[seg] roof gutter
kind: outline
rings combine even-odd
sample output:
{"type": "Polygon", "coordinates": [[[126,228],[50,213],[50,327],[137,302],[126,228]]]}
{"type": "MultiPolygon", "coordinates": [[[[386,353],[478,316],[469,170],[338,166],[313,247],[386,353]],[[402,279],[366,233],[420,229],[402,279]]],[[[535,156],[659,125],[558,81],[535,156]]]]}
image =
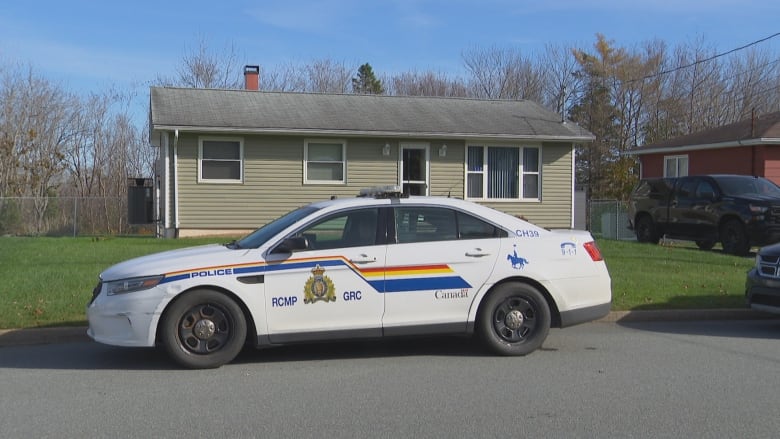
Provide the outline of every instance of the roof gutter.
{"type": "Polygon", "coordinates": [[[641,155],[657,153],[671,153],[704,150],[729,148],[746,146],[769,145],[780,145],[780,138],[758,138],[754,139],[742,140],[714,143],[693,145],[681,146],[678,147],[672,146],[643,149],[632,150],[621,153],[626,156],[635,155],[641,155]]]}
{"type": "Polygon", "coordinates": [[[505,140],[525,140],[587,143],[595,141],[595,137],[590,135],[517,135],[503,134],[436,132],[371,131],[361,130],[313,129],[267,128],[204,127],[199,126],[154,125],[153,130],[159,130],[178,131],[196,133],[260,134],[281,135],[298,135],[315,136],[329,135],[343,137],[373,137],[411,139],[437,139],[470,138],[505,140]]]}

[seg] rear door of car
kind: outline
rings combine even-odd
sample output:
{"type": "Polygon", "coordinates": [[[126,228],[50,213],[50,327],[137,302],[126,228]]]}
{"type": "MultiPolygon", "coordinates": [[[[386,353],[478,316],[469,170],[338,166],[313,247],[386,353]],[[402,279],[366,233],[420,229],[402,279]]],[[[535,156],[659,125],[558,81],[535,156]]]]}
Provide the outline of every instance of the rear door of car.
{"type": "Polygon", "coordinates": [[[490,276],[499,254],[501,235],[506,236],[504,231],[470,214],[446,207],[437,207],[409,204],[394,204],[392,214],[390,236],[387,251],[384,288],[385,306],[383,325],[385,335],[401,335],[407,333],[440,333],[465,331],[467,315],[475,294],[490,276]]]}

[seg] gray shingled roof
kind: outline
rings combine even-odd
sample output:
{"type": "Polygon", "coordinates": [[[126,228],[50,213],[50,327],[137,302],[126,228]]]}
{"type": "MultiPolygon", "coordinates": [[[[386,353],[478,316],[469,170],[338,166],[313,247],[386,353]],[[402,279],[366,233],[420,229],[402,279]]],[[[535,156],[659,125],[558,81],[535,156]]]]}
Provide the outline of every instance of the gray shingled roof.
{"type": "Polygon", "coordinates": [[[657,143],[649,144],[632,149],[629,153],[638,155],[661,152],[683,151],[687,149],[705,149],[766,144],[775,144],[780,143],[780,112],[774,112],[738,122],[670,139],[657,143]]]}
{"type": "Polygon", "coordinates": [[[406,97],[366,95],[265,92],[260,91],[151,87],[151,130],[178,130],[208,132],[230,132],[405,137],[473,137],[552,140],[579,142],[591,142],[593,135],[571,122],[561,123],[560,116],[530,101],[482,100],[452,98],[406,97]]]}

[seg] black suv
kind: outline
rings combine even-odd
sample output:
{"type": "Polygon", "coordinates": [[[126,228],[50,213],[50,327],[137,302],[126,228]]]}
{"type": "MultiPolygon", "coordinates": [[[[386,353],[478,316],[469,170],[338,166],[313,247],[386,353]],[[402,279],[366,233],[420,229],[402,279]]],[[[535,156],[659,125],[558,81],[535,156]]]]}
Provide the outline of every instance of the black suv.
{"type": "Polygon", "coordinates": [[[780,241],[780,187],[765,178],[740,175],[704,175],[673,178],[642,179],[632,194],[629,205],[629,228],[635,231],[639,241],[657,243],[662,236],[678,239],[695,241],[699,248],[708,250],[720,241],[725,252],[740,255],[748,254],[751,246],[760,246],[780,241]]]}

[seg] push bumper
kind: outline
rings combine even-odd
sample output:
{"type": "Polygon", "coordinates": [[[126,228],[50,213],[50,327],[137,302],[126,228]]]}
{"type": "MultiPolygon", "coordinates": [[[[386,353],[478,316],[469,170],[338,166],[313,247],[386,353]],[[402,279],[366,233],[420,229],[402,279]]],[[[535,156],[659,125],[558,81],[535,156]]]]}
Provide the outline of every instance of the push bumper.
{"type": "Polygon", "coordinates": [[[107,296],[102,292],[88,305],[86,312],[89,325],[87,335],[97,342],[116,346],[139,347],[149,347],[155,345],[155,334],[160,315],[158,311],[162,300],[161,295],[153,290],[112,296],[107,296]]]}

